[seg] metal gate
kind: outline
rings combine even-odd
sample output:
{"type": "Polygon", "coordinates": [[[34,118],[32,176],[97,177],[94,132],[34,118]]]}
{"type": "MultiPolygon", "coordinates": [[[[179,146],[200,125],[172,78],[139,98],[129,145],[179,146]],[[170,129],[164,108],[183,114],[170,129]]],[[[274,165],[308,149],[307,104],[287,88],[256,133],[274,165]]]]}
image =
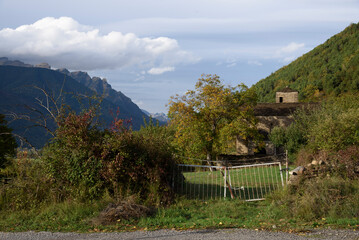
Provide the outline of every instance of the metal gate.
{"type": "Polygon", "coordinates": [[[252,201],[263,200],[268,193],[284,186],[282,170],[280,162],[275,162],[273,163],[268,163],[228,167],[220,166],[191,165],[179,164],[177,173],[173,182],[176,190],[178,194],[183,195],[190,199],[214,199],[230,197],[231,198],[238,198],[247,201],[252,201]]]}

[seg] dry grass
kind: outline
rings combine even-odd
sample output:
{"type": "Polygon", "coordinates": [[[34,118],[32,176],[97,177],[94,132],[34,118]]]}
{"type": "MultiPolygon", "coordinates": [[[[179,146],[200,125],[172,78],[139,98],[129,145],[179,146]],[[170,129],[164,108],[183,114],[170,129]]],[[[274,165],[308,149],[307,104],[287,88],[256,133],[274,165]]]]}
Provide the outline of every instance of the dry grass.
{"type": "Polygon", "coordinates": [[[152,215],[156,212],[153,208],[138,204],[136,204],[133,200],[129,199],[121,202],[117,204],[111,202],[104,210],[100,212],[99,216],[92,220],[93,225],[110,225],[115,224],[123,220],[132,220],[139,219],[143,217],[147,217],[152,215]]]}

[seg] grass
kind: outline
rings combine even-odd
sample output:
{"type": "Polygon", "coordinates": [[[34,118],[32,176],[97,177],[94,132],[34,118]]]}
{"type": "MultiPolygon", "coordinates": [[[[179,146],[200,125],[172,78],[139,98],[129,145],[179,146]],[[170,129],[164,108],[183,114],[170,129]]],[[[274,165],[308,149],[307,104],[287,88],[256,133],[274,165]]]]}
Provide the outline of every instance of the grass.
{"type": "Polygon", "coordinates": [[[270,206],[270,201],[246,202],[237,199],[200,201],[196,200],[179,199],[176,203],[167,208],[161,207],[154,216],[141,218],[136,220],[120,220],[115,225],[105,226],[96,226],[91,223],[91,219],[98,215],[101,209],[108,203],[104,201],[84,204],[76,203],[65,203],[57,204],[44,208],[30,211],[0,212],[0,231],[26,231],[30,230],[41,231],[66,232],[70,231],[77,232],[101,232],[124,231],[167,229],[175,229],[180,230],[191,229],[234,228],[246,228],[263,230],[302,231],[306,231],[315,228],[337,227],[344,228],[359,228],[359,219],[348,219],[344,218],[340,219],[324,218],[308,221],[292,218],[286,218],[281,215],[280,209],[274,210],[270,206]]]}
{"type": "Polygon", "coordinates": [[[0,231],[26,231],[30,230],[39,231],[76,231],[85,232],[91,229],[93,227],[89,224],[89,220],[95,216],[104,208],[105,202],[83,203],[66,202],[51,205],[40,209],[34,209],[27,211],[23,210],[15,211],[4,211],[0,212],[0,231]]]}
{"type": "MultiPolygon", "coordinates": [[[[159,207],[153,216],[129,220],[119,219],[116,224],[108,226],[95,225],[91,221],[113,200],[108,196],[101,200],[82,203],[70,200],[60,203],[43,202],[32,207],[31,200],[28,196],[36,196],[26,191],[20,198],[18,192],[14,192],[11,199],[11,203],[15,202],[20,206],[27,206],[26,210],[17,210],[6,205],[0,206],[0,231],[33,231],[90,232],[121,231],[168,229],[179,229],[234,228],[243,228],[290,231],[304,231],[315,228],[359,228],[359,184],[356,180],[350,181],[346,179],[333,177],[320,179],[312,179],[293,191],[288,188],[281,191],[274,191],[263,183],[278,185],[278,180],[270,182],[271,179],[278,179],[280,173],[277,168],[268,168],[262,172],[258,169],[251,168],[244,170],[231,170],[229,173],[233,190],[242,186],[256,197],[260,191],[268,190],[265,201],[247,202],[235,192],[237,198],[231,199],[227,190],[227,198],[215,199],[198,200],[185,198],[198,193],[203,194],[221,190],[219,184],[206,184],[212,181],[222,182],[222,195],[223,193],[223,176],[220,171],[208,172],[200,172],[188,171],[183,174],[186,179],[185,186],[194,194],[179,196],[173,205],[166,207],[159,207]]],[[[27,184],[29,179],[24,179],[27,184]]]]}
{"type": "Polygon", "coordinates": [[[232,193],[234,197],[244,200],[263,199],[265,195],[273,191],[282,187],[282,183],[279,168],[276,166],[269,165],[271,166],[262,166],[230,169],[225,172],[224,170],[208,171],[208,168],[183,168],[184,174],[183,172],[184,179],[178,179],[176,183],[177,187],[179,193],[184,195],[190,199],[202,199],[202,200],[223,198],[225,196],[231,199],[231,195],[228,186],[231,186],[232,193]],[[224,182],[224,176],[226,176],[226,182],[224,182]]]}

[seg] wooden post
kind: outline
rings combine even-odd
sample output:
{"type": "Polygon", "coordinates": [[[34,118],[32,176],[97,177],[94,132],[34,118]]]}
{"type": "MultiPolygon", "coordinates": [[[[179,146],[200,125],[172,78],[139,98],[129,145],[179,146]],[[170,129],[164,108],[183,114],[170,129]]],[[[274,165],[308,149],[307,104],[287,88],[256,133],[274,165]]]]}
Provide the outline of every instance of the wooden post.
{"type": "MultiPolygon", "coordinates": [[[[225,167],[224,166],[225,172],[224,174],[223,171],[221,171],[222,175],[224,178],[224,183],[228,188],[232,199],[236,198],[235,197],[232,191],[231,185],[228,182],[226,178],[227,178],[227,168],[225,167]]],[[[226,198],[226,188],[225,186],[224,193],[224,198],[226,198]]]]}

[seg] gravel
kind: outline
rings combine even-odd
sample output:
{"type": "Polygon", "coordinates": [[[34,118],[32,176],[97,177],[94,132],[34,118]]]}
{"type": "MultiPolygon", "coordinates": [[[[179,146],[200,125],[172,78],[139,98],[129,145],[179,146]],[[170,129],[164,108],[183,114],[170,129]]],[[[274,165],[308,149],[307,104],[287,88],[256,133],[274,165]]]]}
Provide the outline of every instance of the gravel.
{"type": "Polygon", "coordinates": [[[294,234],[281,232],[258,231],[245,229],[228,229],[220,230],[208,229],[206,230],[190,230],[182,231],[168,230],[146,231],[103,233],[80,233],[36,232],[31,231],[27,232],[18,232],[14,233],[4,232],[0,232],[0,239],[19,240],[80,240],[131,239],[171,239],[175,240],[184,239],[196,240],[203,239],[209,240],[213,239],[230,239],[253,240],[286,239],[291,240],[314,239],[332,239],[334,240],[359,239],[359,231],[351,230],[314,230],[307,233],[294,234]]]}

